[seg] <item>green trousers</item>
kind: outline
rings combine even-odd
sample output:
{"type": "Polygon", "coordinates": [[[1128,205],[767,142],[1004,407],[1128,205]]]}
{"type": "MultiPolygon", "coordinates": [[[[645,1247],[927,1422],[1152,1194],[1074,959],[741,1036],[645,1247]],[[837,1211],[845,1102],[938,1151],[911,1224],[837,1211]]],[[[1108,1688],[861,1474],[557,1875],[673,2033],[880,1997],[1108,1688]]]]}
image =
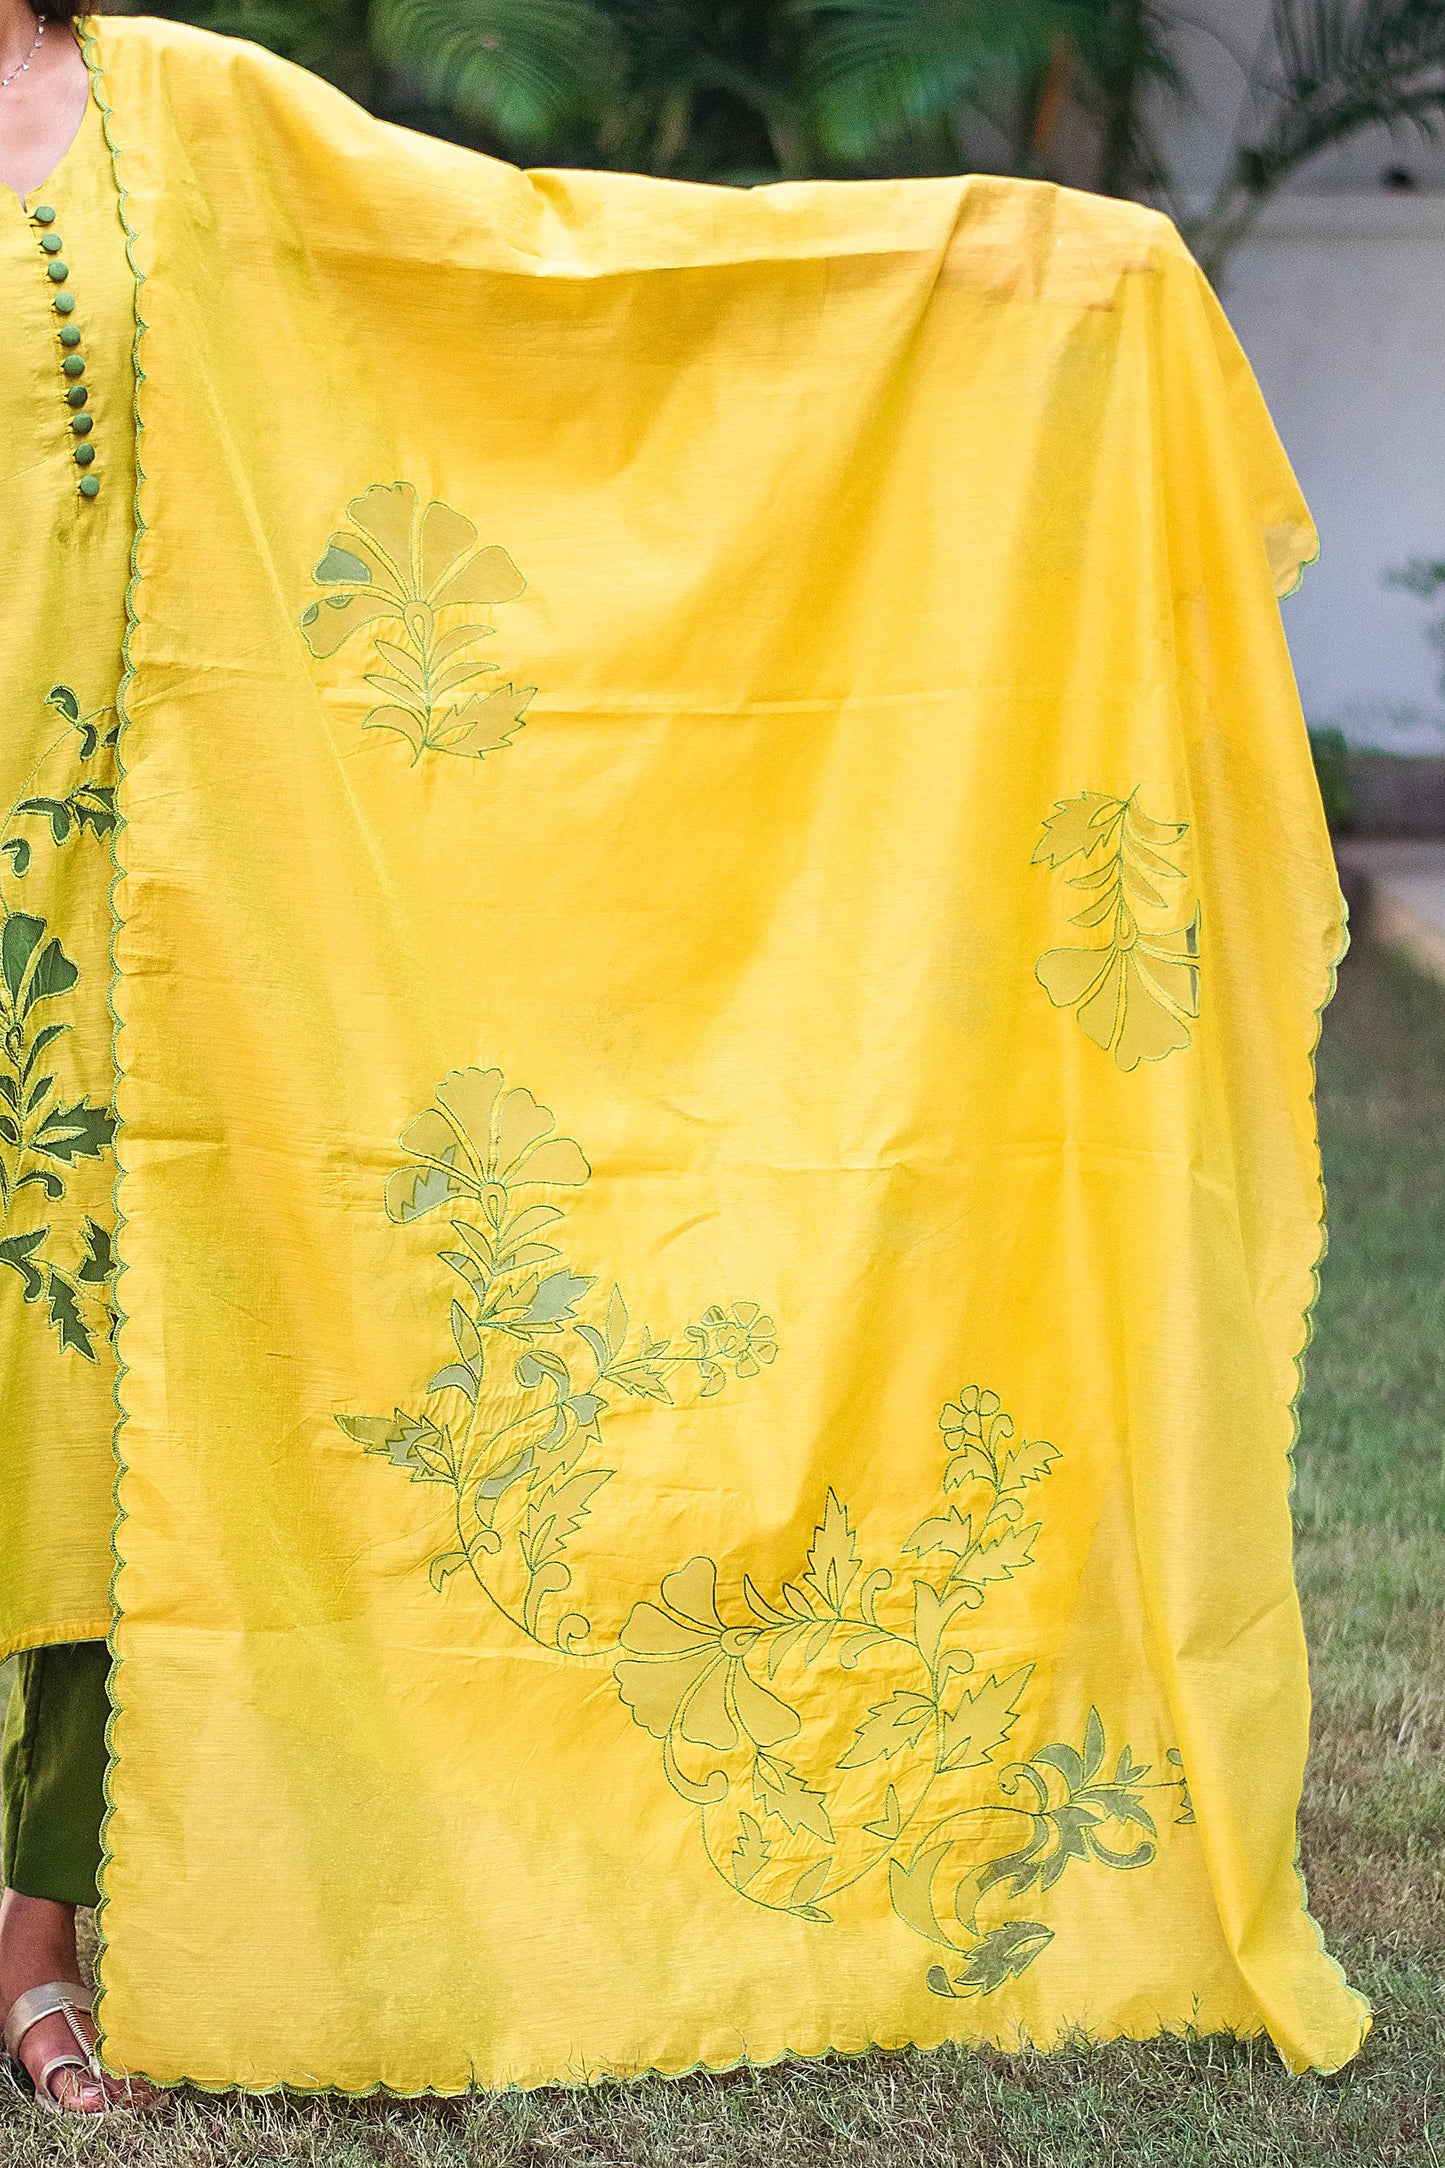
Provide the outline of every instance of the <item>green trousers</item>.
{"type": "Polygon", "coordinates": [[[82,1906],[96,1903],[107,1752],[109,1650],[103,1641],[47,1646],[17,1654],[15,1678],[5,1716],[0,1783],[0,1802],[3,1806],[3,1878],[5,1886],[23,1894],[82,1906]]]}

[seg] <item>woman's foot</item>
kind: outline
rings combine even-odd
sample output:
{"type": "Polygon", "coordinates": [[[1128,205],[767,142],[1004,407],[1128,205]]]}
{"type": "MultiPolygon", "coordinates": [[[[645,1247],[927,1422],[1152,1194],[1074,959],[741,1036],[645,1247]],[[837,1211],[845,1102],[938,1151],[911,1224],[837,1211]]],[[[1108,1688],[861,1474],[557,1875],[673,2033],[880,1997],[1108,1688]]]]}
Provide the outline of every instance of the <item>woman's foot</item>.
{"type": "MultiPolygon", "coordinates": [[[[20,1994],[52,1982],[77,1982],[80,1978],[73,1907],[8,1891],[0,1899],[0,2022],[20,1994]]],[[[53,2072],[49,2090],[57,2106],[68,2113],[94,2115],[116,2106],[141,2106],[153,2098],[150,2089],[68,2067],[53,2072]]],[[[36,2022],[20,2043],[19,2057],[33,2080],[55,2055],[80,2052],[66,2017],[57,2012],[36,2022]]],[[[95,2039],[95,2028],[82,2012],[76,2020],[88,2041],[95,2039]]]]}

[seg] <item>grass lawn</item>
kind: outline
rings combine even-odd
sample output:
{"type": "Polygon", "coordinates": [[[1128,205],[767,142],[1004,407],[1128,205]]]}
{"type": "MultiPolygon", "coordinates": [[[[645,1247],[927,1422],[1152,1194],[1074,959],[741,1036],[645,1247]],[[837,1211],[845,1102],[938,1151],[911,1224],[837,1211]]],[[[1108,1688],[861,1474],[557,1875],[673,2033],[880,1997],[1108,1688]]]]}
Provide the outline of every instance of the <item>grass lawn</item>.
{"type": "Polygon", "coordinates": [[[1320,1101],[1331,1202],[1331,1250],[1320,1300],[1298,1462],[1299,1569],[1313,1654],[1316,1723],[1302,1839],[1313,1907],[1334,1950],[1376,2006],[1376,2028],[1357,2063],[1334,2080],[1288,2078],[1266,2044],[1169,2040],[1039,2056],[901,2054],[600,2089],[425,2104],[188,2100],[159,2125],[82,2129],[41,2123],[0,2084],[0,2168],[74,2160],[141,2168],[301,2162],[324,2168],[610,2164],[608,2168],[815,2168],[821,2163],[1007,2168],[1385,2168],[1445,2168],[1445,993],[1362,941],[1346,962],[1320,1054],[1320,1101]]]}

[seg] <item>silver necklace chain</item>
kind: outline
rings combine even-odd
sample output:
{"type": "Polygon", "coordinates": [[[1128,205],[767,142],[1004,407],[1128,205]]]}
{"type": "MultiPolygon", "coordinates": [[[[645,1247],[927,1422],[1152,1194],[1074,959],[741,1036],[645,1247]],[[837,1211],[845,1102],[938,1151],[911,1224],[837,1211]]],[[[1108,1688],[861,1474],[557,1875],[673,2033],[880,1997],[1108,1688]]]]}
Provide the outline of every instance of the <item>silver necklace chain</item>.
{"type": "Polygon", "coordinates": [[[0,91],[6,89],[20,76],[28,72],[32,61],[39,50],[45,33],[46,21],[43,16],[37,18],[37,28],[34,40],[24,59],[7,74],[0,76],[0,91]]]}

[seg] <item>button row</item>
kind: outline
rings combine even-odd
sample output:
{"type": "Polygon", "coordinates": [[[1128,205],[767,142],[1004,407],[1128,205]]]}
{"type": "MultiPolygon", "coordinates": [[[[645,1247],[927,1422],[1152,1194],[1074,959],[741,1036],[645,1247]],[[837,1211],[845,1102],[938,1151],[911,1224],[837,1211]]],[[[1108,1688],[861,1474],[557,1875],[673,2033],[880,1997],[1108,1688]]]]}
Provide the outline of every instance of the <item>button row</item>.
{"type": "Polygon", "coordinates": [[[69,319],[77,307],[72,293],[67,290],[70,273],[62,257],[63,239],[54,229],[57,215],[52,205],[39,205],[30,216],[39,233],[40,248],[48,260],[46,264],[47,277],[57,289],[53,306],[59,320],[58,335],[63,354],[61,369],[68,382],[64,397],[71,412],[70,430],[77,440],[71,457],[80,472],[78,486],[80,495],[89,502],[99,495],[100,479],[89,471],[96,459],[95,445],[89,441],[95,423],[87,411],[89,392],[81,381],[87,367],[80,350],[81,332],[69,319]]]}

